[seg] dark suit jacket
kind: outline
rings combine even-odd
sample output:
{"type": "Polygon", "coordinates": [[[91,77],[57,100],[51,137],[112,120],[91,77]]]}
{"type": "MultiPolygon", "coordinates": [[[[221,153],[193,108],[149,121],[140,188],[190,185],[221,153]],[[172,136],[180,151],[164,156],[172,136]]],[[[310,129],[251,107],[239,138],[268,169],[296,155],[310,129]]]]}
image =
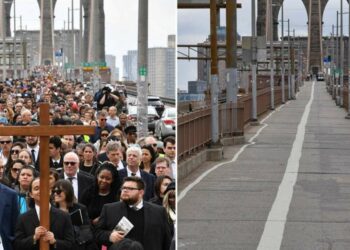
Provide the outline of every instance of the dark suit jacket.
{"type": "MultiPolygon", "coordinates": [[[[147,201],[154,197],[154,192],[155,176],[148,173],[142,170],[140,170],[141,174],[141,177],[145,183],[146,184],[144,197],[143,197],[145,201],[147,201]]],[[[127,177],[127,170],[126,168],[118,171],[120,180],[122,184],[124,178],[127,177]]]]}
{"type": "MultiPolygon", "coordinates": [[[[145,220],[144,227],[144,240],[143,238],[144,246],[143,244],[144,250],[169,250],[171,239],[169,224],[168,225],[166,212],[164,208],[144,201],[143,203],[144,207],[144,216],[145,220]]],[[[105,245],[110,246],[109,236],[114,228],[118,223],[123,216],[127,217],[127,205],[123,202],[116,202],[104,205],[101,214],[100,219],[96,227],[95,235],[98,243],[105,245]]],[[[127,234],[126,238],[129,236],[127,234]]]]}
{"type": "MultiPolygon", "coordinates": [[[[92,185],[94,181],[94,177],[88,173],[87,173],[83,171],[79,171],[77,175],[78,187],[78,202],[81,203],[81,199],[82,195],[86,189],[87,189],[92,185]]],[[[64,179],[64,175],[63,171],[60,175],[60,179],[64,179]]]]}
{"type": "Polygon", "coordinates": [[[13,190],[0,183],[0,233],[3,245],[5,250],[12,250],[12,246],[11,244],[14,238],[16,221],[19,213],[19,208],[17,200],[17,193],[13,190]]]}
{"type": "MultiPolygon", "coordinates": [[[[50,231],[53,232],[54,236],[56,240],[56,250],[62,250],[71,249],[74,242],[73,229],[69,214],[62,211],[54,207],[51,207],[50,212],[50,231]]],[[[35,228],[40,225],[37,214],[35,209],[33,208],[19,217],[16,227],[14,246],[14,250],[20,250],[39,249],[39,241],[34,245],[33,239],[35,228]]],[[[49,247],[53,250],[53,245],[49,247]]]]}
{"type": "Polygon", "coordinates": [[[55,168],[59,172],[63,171],[63,156],[61,156],[60,160],[57,167],[55,167],[53,161],[51,157],[50,158],[50,168],[55,168]]]}

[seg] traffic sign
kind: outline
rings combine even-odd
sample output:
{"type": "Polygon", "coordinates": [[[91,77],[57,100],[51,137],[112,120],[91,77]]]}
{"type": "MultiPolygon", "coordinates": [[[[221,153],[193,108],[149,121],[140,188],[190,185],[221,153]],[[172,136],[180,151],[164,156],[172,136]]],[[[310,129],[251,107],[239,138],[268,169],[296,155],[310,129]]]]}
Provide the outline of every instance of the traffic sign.
{"type": "Polygon", "coordinates": [[[100,67],[105,67],[107,66],[106,62],[85,62],[81,63],[81,66],[84,67],[97,67],[95,66],[100,67]]]}
{"type": "Polygon", "coordinates": [[[64,66],[65,69],[69,69],[74,68],[74,65],[70,63],[65,63],[64,66]]]}
{"type": "Polygon", "coordinates": [[[141,67],[139,70],[139,75],[142,76],[147,76],[147,71],[146,67],[141,67]]]}

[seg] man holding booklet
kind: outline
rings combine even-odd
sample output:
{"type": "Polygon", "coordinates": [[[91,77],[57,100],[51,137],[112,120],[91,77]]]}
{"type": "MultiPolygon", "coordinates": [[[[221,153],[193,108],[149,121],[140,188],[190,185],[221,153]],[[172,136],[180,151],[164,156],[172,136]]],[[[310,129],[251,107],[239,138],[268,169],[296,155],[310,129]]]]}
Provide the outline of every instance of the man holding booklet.
{"type": "Polygon", "coordinates": [[[99,244],[113,248],[113,246],[118,244],[122,239],[127,238],[140,242],[143,246],[145,250],[168,250],[171,242],[170,227],[167,218],[166,212],[164,208],[150,203],[143,200],[145,185],[142,179],[135,176],[125,178],[121,187],[121,193],[120,197],[121,201],[104,205],[101,214],[99,222],[96,227],[96,238],[99,244]]]}

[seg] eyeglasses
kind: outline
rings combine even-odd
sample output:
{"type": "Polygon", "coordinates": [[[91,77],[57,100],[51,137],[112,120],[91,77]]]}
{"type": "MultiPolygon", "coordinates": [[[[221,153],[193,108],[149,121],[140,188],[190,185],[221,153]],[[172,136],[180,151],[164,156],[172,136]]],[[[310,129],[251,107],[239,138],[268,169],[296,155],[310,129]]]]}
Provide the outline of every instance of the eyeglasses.
{"type": "Polygon", "coordinates": [[[12,168],[11,171],[14,172],[19,172],[20,170],[20,168],[12,168]]]}
{"type": "Polygon", "coordinates": [[[9,144],[13,141],[0,141],[0,144],[9,144]]]}
{"type": "Polygon", "coordinates": [[[20,150],[10,150],[10,154],[15,154],[13,153],[18,154],[19,154],[20,150]]]}
{"type": "Polygon", "coordinates": [[[139,188],[129,187],[122,187],[121,190],[123,191],[127,191],[140,190],[139,188]]]}
{"type": "Polygon", "coordinates": [[[55,194],[59,195],[63,192],[62,191],[61,189],[56,189],[52,190],[52,193],[55,194]]]}
{"type": "Polygon", "coordinates": [[[64,162],[64,165],[70,165],[74,166],[77,162],[64,162]]]}
{"type": "Polygon", "coordinates": [[[101,136],[108,136],[108,134],[101,134],[101,136]]]}
{"type": "Polygon", "coordinates": [[[103,118],[101,118],[100,121],[107,121],[107,119],[103,118]]]}
{"type": "Polygon", "coordinates": [[[154,147],[157,147],[157,143],[153,143],[155,144],[147,144],[154,147]]]}

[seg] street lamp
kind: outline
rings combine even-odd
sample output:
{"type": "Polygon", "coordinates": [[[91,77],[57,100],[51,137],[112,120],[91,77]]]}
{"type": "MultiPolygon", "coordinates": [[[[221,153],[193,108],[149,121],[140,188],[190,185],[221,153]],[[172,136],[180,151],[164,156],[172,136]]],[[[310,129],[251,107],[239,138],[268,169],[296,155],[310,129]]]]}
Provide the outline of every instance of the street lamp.
{"type": "Polygon", "coordinates": [[[256,47],[256,19],[255,0],[252,0],[251,3],[252,7],[251,11],[252,33],[252,62],[251,66],[252,76],[252,111],[251,124],[254,125],[258,125],[257,118],[257,72],[256,47]]]}
{"type": "Polygon", "coordinates": [[[284,56],[284,10],[283,3],[282,1],[281,8],[281,19],[282,17],[281,26],[281,56],[281,74],[282,80],[281,84],[282,92],[282,103],[285,103],[285,73],[284,56]]]}
{"type": "Polygon", "coordinates": [[[271,103],[271,110],[273,110],[275,109],[274,104],[274,71],[273,54],[273,50],[274,52],[273,45],[273,13],[272,0],[269,0],[269,9],[270,15],[269,22],[270,32],[269,36],[270,42],[270,85],[271,97],[270,95],[271,103]]]}
{"type": "Polygon", "coordinates": [[[2,54],[3,59],[2,66],[2,77],[3,83],[6,79],[6,71],[5,62],[6,64],[5,51],[6,35],[5,14],[5,0],[2,0],[2,34],[2,54]]]}
{"type": "Polygon", "coordinates": [[[16,0],[13,0],[14,16],[14,30],[13,45],[14,53],[13,51],[14,55],[14,64],[13,69],[14,67],[14,73],[13,78],[16,79],[17,79],[17,66],[16,49],[16,0]]]}

